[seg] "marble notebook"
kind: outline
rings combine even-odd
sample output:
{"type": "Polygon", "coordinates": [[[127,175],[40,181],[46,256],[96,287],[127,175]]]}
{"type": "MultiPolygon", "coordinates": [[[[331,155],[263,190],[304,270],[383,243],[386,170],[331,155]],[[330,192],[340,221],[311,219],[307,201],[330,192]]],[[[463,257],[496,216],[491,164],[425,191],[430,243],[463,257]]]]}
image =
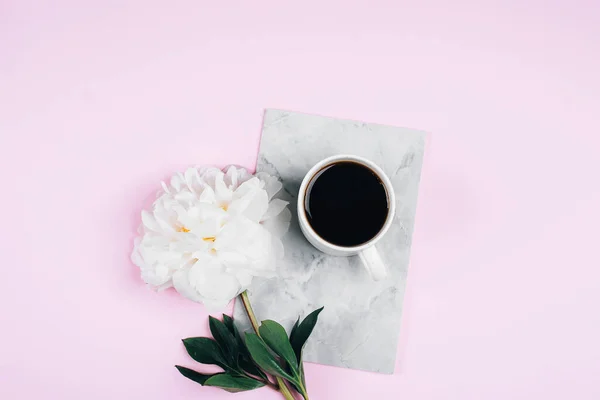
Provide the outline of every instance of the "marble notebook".
{"type": "MultiPolygon", "coordinates": [[[[289,232],[282,238],[286,254],[279,266],[279,278],[267,280],[254,280],[249,295],[258,319],[273,319],[283,324],[288,332],[298,316],[304,316],[315,309],[324,306],[317,325],[305,348],[305,361],[342,367],[393,374],[394,369],[417,197],[418,187],[424,150],[425,134],[416,130],[304,114],[278,110],[267,110],[264,119],[257,169],[279,176],[283,183],[284,191],[282,197],[289,201],[293,216],[289,232]],[[299,228],[296,216],[296,198],[302,178],[312,165],[326,157],[340,153],[353,154],[366,157],[379,165],[391,179],[396,194],[397,212],[393,225],[386,235],[377,245],[382,257],[389,269],[389,277],[382,281],[373,283],[357,257],[344,258],[328,256],[313,248],[304,238],[299,228]]],[[[248,330],[250,326],[241,304],[237,301],[234,313],[240,328],[248,330]]]]}

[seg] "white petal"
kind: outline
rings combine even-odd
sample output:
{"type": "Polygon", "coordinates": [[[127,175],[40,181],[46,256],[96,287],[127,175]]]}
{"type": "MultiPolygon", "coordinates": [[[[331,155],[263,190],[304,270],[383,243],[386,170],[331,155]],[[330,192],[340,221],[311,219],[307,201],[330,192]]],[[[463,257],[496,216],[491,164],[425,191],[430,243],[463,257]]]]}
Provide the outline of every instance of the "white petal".
{"type": "Polygon", "coordinates": [[[267,229],[270,233],[276,237],[282,237],[288,230],[290,225],[291,217],[291,212],[289,208],[285,208],[277,217],[268,219],[262,222],[261,221],[261,225],[267,229]]]}
{"type": "Polygon", "coordinates": [[[141,269],[142,279],[148,284],[154,287],[160,286],[166,283],[171,279],[170,270],[166,265],[162,264],[158,264],[150,268],[145,268],[141,269]]]}
{"type": "Polygon", "coordinates": [[[213,204],[216,202],[216,198],[214,190],[209,186],[205,186],[203,190],[199,197],[199,201],[205,203],[213,204]]]}
{"type": "Polygon", "coordinates": [[[217,257],[220,262],[230,271],[234,272],[241,271],[249,264],[248,258],[244,255],[238,252],[234,251],[228,251],[219,250],[217,253],[217,257]]]}
{"type": "Polygon", "coordinates": [[[273,251],[272,246],[272,235],[259,224],[257,224],[243,217],[239,217],[234,220],[227,223],[220,232],[214,244],[219,260],[228,268],[237,271],[246,270],[254,275],[267,276],[272,276],[274,271],[270,262],[270,255],[273,251]]]}
{"type": "Polygon", "coordinates": [[[176,234],[176,239],[169,244],[169,251],[162,254],[179,254],[178,259],[172,258],[168,261],[173,267],[178,269],[183,261],[191,259],[198,252],[207,253],[210,249],[210,243],[202,240],[202,238],[197,236],[192,233],[187,233],[181,232],[176,234]]]}
{"type": "Polygon", "coordinates": [[[133,263],[135,265],[141,268],[144,267],[145,267],[145,263],[143,259],[139,253],[139,251],[136,246],[132,252],[131,256],[131,260],[133,263]]]}
{"type": "Polygon", "coordinates": [[[147,211],[146,210],[142,210],[141,215],[142,222],[145,227],[150,230],[157,232],[161,232],[162,230],[158,223],[156,221],[154,217],[147,211]]]}
{"type": "Polygon", "coordinates": [[[198,212],[198,218],[202,220],[212,218],[216,218],[223,217],[227,215],[226,211],[224,210],[216,204],[199,203],[194,206],[198,212]]]}
{"type": "Polygon", "coordinates": [[[219,219],[214,218],[210,218],[200,223],[192,225],[191,233],[193,233],[200,240],[207,238],[212,238],[217,236],[221,228],[221,223],[219,219]]]}
{"type": "Polygon", "coordinates": [[[187,189],[185,189],[180,191],[174,195],[174,199],[179,202],[187,203],[192,202],[196,199],[196,195],[187,189]]]}
{"type": "Polygon", "coordinates": [[[273,200],[269,202],[267,211],[266,212],[262,217],[262,221],[278,216],[287,206],[289,203],[286,201],[279,199],[273,199],[273,200]]]}
{"type": "Polygon", "coordinates": [[[259,181],[252,179],[242,184],[234,194],[234,199],[231,203],[228,210],[230,213],[238,215],[243,215],[252,221],[259,222],[267,210],[269,205],[267,192],[258,186],[259,181]]]}
{"type": "Polygon", "coordinates": [[[202,237],[215,236],[216,234],[227,217],[227,212],[221,208],[213,204],[202,203],[198,203],[184,212],[184,213],[177,216],[183,226],[194,234],[202,237]]]}
{"type": "Polygon", "coordinates": [[[252,178],[252,176],[245,168],[232,165],[225,168],[226,171],[225,176],[225,183],[233,190],[237,189],[241,184],[252,178]]]}
{"type": "Polygon", "coordinates": [[[231,202],[233,194],[233,190],[227,187],[224,181],[224,175],[220,174],[215,177],[215,194],[216,200],[219,205],[227,205],[231,202]]]}
{"type": "Polygon", "coordinates": [[[189,276],[190,267],[176,272],[173,276],[172,280],[174,286],[178,293],[191,300],[198,302],[202,302],[202,298],[199,294],[190,283],[189,276]]]}
{"type": "Polygon", "coordinates": [[[245,271],[240,271],[235,274],[237,279],[241,286],[241,288],[240,292],[242,292],[248,288],[251,284],[253,279],[253,275],[245,271]]]}
{"type": "Polygon", "coordinates": [[[170,234],[174,233],[175,231],[173,224],[171,222],[171,216],[165,211],[155,211],[154,216],[155,219],[161,229],[161,232],[164,232],[170,234]]]}
{"type": "Polygon", "coordinates": [[[181,190],[182,185],[184,184],[184,180],[180,173],[176,174],[175,173],[171,179],[171,186],[177,191],[181,190]]]}
{"type": "Polygon", "coordinates": [[[256,174],[256,177],[264,183],[264,187],[268,194],[270,201],[283,187],[281,181],[276,177],[263,172],[261,172],[256,174]]]}
{"type": "Polygon", "coordinates": [[[242,167],[237,167],[238,181],[238,186],[247,181],[251,179],[253,176],[248,170],[242,167]]]}
{"type": "Polygon", "coordinates": [[[267,192],[261,189],[252,199],[252,200],[244,211],[243,214],[252,221],[256,222],[260,222],[260,221],[268,209],[269,205],[267,192]]]}
{"type": "Polygon", "coordinates": [[[200,189],[199,182],[200,178],[198,172],[196,168],[188,168],[185,173],[185,181],[187,186],[190,191],[194,193],[199,189],[200,189]]]}
{"type": "Polygon", "coordinates": [[[205,304],[210,301],[219,302],[227,304],[239,294],[241,287],[235,276],[228,274],[220,264],[213,262],[202,263],[199,261],[191,267],[189,274],[189,280],[191,284],[202,298],[204,298],[205,304]]]}
{"type": "Polygon", "coordinates": [[[171,280],[161,285],[159,285],[153,288],[158,292],[161,292],[172,287],[173,287],[173,283],[171,280]]]}
{"type": "Polygon", "coordinates": [[[214,244],[214,248],[218,251],[223,250],[229,250],[234,251],[239,248],[241,244],[244,244],[256,238],[260,225],[254,223],[248,219],[242,216],[240,216],[230,220],[227,224],[223,226],[218,235],[214,244]]]}
{"type": "Polygon", "coordinates": [[[226,170],[225,177],[225,183],[230,189],[234,190],[239,186],[238,177],[238,171],[236,167],[232,165],[233,166],[229,166],[226,170]]]}
{"type": "Polygon", "coordinates": [[[215,184],[215,180],[217,176],[221,175],[224,173],[222,171],[215,167],[207,167],[209,168],[204,168],[200,170],[199,169],[199,174],[204,185],[209,186],[214,188],[215,184]]]}
{"type": "Polygon", "coordinates": [[[258,190],[262,190],[261,185],[261,181],[257,178],[254,177],[242,183],[234,192],[234,198],[237,199],[241,198],[247,195],[248,193],[257,191],[258,190]]]}
{"type": "Polygon", "coordinates": [[[203,299],[203,303],[207,312],[210,314],[213,314],[222,312],[228,305],[231,301],[231,299],[228,300],[224,299],[203,299]]]}

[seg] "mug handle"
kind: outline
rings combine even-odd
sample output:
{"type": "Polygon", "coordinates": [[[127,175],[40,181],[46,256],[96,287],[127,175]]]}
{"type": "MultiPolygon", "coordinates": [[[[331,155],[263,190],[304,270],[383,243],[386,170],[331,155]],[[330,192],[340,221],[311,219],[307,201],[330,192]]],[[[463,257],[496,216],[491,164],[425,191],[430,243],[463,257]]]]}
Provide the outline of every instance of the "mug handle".
{"type": "Polygon", "coordinates": [[[385,266],[375,246],[372,246],[358,253],[358,255],[373,280],[378,281],[386,277],[387,275],[387,271],[385,266]]]}

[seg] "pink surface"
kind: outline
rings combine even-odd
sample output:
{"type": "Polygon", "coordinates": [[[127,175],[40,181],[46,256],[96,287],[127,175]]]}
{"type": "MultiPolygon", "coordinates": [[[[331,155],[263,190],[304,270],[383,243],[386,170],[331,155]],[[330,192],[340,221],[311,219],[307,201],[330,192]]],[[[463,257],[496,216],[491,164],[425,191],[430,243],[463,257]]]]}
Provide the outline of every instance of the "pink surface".
{"type": "MultiPolygon", "coordinates": [[[[600,399],[600,257],[598,251],[600,216],[600,120],[600,3],[596,1],[414,1],[394,2],[302,1],[214,2],[102,1],[90,6],[74,0],[49,2],[3,1],[0,5],[0,148],[2,289],[0,293],[0,399],[225,399],[231,396],[213,388],[203,388],[179,376],[173,364],[192,365],[178,339],[208,332],[205,308],[170,293],[158,295],[145,288],[128,258],[141,207],[148,204],[161,178],[190,164],[255,164],[263,108],[273,107],[417,128],[433,132],[424,170],[395,376],[387,376],[315,365],[306,366],[311,399],[600,399]]],[[[236,399],[278,399],[278,395],[267,390],[236,395],[236,399]]]]}

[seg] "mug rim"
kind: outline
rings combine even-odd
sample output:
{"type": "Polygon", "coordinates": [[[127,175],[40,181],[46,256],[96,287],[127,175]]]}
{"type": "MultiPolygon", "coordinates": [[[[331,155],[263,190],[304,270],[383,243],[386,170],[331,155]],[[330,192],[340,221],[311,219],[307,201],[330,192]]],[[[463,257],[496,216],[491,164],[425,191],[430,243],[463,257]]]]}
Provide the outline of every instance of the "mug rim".
{"type": "Polygon", "coordinates": [[[303,179],[298,193],[297,206],[298,214],[301,224],[310,232],[311,238],[319,243],[319,245],[339,253],[357,253],[372,246],[386,234],[390,227],[393,221],[396,207],[395,200],[395,195],[391,181],[382,169],[376,164],[370,160],[360,156],[348,154],[338,154],[326,158],[316,163],[306,174],[303,179]],[[306,214],[305,205],[306,190],[309,184],[317,173],[330,164],[344,161],[356,162],[365,166],[375,172],[384,185],[388,201],[388,215],[382,227],[377,234],[366,242],[356,246],[341,246],[328,242],[318,235],[309,222],[306,214]]]}

